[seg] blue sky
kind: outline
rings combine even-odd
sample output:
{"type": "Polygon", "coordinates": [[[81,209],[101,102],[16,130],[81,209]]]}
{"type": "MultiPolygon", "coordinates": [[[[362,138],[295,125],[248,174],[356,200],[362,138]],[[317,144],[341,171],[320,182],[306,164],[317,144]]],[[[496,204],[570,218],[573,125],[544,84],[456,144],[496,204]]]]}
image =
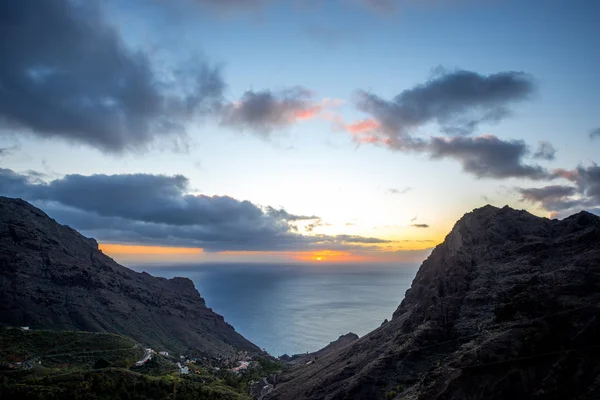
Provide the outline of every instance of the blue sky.
{"type": "MultiPolygon", "coordinates": [[[[179,126],[175,133],[154,132],[137,146],[135,138],[147,137],[140,125],[120,133],[128,148],[110,149],[93,138],[107,132],[94,130],[82,120],[66,135],[63,120],[41,128],[40,118],[10,105],[18,90],[7,72],[0,76],[0,87],[10,87],[0,98],[0,167],[23,178],[28,187],[0,183],[0,195],[22,195],[86,234],[98,237],[101,242],[143,245],[196,247],[205,249],[206,260],[285,259],[285,254],[314,254],[325,251],[367,256],[355,260],[402,259],[439,243],[462,214],[487,203],[524,208],[539,215],[563,217],[584,208],[596,213],[600,206],[597,165],[600,136],[590,134],[600,127],[600,50],[599,3],[595,1],[388,1],[395,6],[384,13],[367,0],[302,2],[282,0],[214,3],[210,0],[137,0],[130,2],[110,1],[73,15],[93,28],[98,22],[121,42],[126,56],[143,55],[154,78],[147,83],[165,100],[191,89],[189,81],[179,80],[176,70],[199,70],[202,65],[216,66],[223,85],[216,108],[189,116],[182,104],[159,111],[179,126]],[[113,229],[116,222],[90,223],[92,216],[108,217],[98,210],[71,202],[68,206],[41,190],[68,175],[185,175],[189,185],[175,195],[229,196],[237,201],[247,200],[262,210],[269,205],[295,215],[319,219],[268,220],[283,231],[256,248],[242,243],[214,246],[190,234],[168,234],[163,241],[132,228],[113,229]],[[442,132],[449,108],[451,119],[476,118],[475,129],[464,136],[442,132]],[[482,85],[467,99],[446,87],[464,75],[482,85]],[[494,73],[514,85],[525,79],[524,89],[493,89],[494,73]],[[420,87],[427,88],[428,101],[409,93],[402,102],[393,103],[396,96],[420,87]],[[357,121],[372,121],[378,128],[356,134],[348,132],[357,121]],[[491,103],[496,111],[510,110],[491,122],[481,114],[491,103]],[[555,150],[543,158],[532,158],[541,141],[555,150]],[[422,139],[420,147],[400,148],[397,139],[422,139]],[[360,106],[363,92],[377,97],[379,106],[360,106]],[[240,115],[241,105],[260,101],[264,108],[240,115]],[[516,158],[490,161],[503,151],[524,151],[516,158]],[[381,239],[381,243],[350,242],[341,235],[381,239]],[[541,168],[534,175],[523,172],[522,165],[541,168]],[[287,245],[278,245],[281,235],[294,237],[287,245]],[[305,88],[300,94],[285,92],[295,87],[305,88]],[[411,113],[416,109],[425,114],[417,118],[411,113]],[[444,138],[434,147],[433,138],[444,138]],[[492,152],[477,153],[484,146],[492,152]],[[83,209],[90,215],[74,214],[83,209]],[[304,119],[296,116],[311,111],[304,119]]],[[[69,93],[69,72],[89,81],[77,89],[101,93],[103,75],[65,52],[61,97],[71,100],[88,96],[69,93]]],[[[8,30],[2,41],[20,44],[3,50],[5,59],[36,51],[34,42],[22,39],[39,28],[25,24],[22,30],[8,30]]],[[[49,54],[47,59],[26,57],[17,66],[24,71],[56,61],[49,54]]],[[[110,61],[110,82],[133,79],[119,63],[110,61]]],[[[82,2],[52,1],[56,8],[79,10],[82,2]]],[[[71,45],[62,35],[53,35],[57,49],[71,45]]],[[[132,215],[110,211],[110,217],[131,221],[132,215]]],[[[122,108],[135,109],[142,96],[122,108]]],[[[103,109],[94,117],[101,123],[107,111],[103,109]]],[[[160,220],[165,232],[171,222],[160,220]]],[[[142,113],[149,121],[156,114],[142,113]]],[[[36,12],[23,6],[21,13],[36,12]]]]}

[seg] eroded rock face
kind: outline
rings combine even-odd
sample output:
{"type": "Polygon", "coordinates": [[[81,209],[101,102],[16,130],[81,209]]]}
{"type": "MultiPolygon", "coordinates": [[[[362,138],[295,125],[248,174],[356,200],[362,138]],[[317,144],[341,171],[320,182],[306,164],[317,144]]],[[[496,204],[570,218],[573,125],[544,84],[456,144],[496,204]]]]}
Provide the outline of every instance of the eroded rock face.
{"type": "Polygon", "coordinates": [[[394,314],[393,319],[349,346],[283,375],[268,399],[375,399],[382,398],[417,399],[599,399],[600,392],[600,218],[584,211],[560,221],[536,217],[524,211],[486,206],[465,215],[422,265],[404,299],[394,314]]]}
{"type": "Polygon", "coordinates": [[[0,197],[0,323],[18,326],[52,329],[73,329],[91,331],[103,331],[124,334],[140,342],[158,349],[166,349],[176,352],[200,352],[209,355],[230,355],[241,349],[258,353],[260,349],[237,333],[223,318],[207,307],[191,280],[184,278],[167,279],[154,277],[146,273],[137,273],[116,263],[100,251],[95,240],[84,237],[71,228],[59,224],[44,213],[23,200],[0,197]]]}

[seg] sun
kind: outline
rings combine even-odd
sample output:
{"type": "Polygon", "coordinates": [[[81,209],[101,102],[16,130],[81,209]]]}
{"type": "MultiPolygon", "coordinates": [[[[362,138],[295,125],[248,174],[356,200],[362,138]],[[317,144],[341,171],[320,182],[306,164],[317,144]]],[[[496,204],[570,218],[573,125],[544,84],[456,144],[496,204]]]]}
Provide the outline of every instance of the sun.
{"type": "Polygon", "coordinates": [[[316,259],[317,261],[321,261],[323,259],[321,257],[317,257],[316,259]]]}

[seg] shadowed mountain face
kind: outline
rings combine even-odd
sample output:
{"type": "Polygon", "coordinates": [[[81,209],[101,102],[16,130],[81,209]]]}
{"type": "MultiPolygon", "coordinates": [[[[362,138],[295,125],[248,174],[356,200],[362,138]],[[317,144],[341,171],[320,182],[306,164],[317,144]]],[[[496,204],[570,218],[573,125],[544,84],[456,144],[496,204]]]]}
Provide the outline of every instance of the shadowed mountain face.
{"type": "Polygon", "coordinates": [[[36,328],[106,332],[123,334],[158,350],[201,353],[212,356],[235,354],[239,350],[259,352],[259,348],[240,335],[220,316],[207,307],[191,281],[186,278],[165,279],[153,277],[146,273],[137,273],[116,263],[100,251],[95,240],[84,237],[70,227],[61,225],[41,211],[23,200],[0,197],[0,323],[4,324],[36,328]]]}
{"type": "Polygon", "coordinates": [[[281,375],[269,399],[568,399],[600,399],[600,218],[584,211],[560,221],[536,217],[524,211],[486,206],[465,215],[423,264],[392,320],[348,346],[281,375]]]}

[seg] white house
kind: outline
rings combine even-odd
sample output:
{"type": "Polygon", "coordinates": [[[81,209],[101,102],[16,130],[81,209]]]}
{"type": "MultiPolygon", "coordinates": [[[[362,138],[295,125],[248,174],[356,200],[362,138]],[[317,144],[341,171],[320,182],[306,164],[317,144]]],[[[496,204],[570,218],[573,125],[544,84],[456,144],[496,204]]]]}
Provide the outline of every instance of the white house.
{"type": "Polygon", "coordinates": [[[180,374],[183,375],[188,375],[189,373],[189,367],[186,366],[180,369],[180,374]]]}
{"type": "Polygon", "coordinates": [[[163,356],[169,356],[169,353],[166,351],[160,351],[159,354],[163,356]]]}
{"type": "Polygon", "coordinates": [[[28,331],[30,329],[29,326],[25,326],[21,327],[21,330],[28,331]]]}

